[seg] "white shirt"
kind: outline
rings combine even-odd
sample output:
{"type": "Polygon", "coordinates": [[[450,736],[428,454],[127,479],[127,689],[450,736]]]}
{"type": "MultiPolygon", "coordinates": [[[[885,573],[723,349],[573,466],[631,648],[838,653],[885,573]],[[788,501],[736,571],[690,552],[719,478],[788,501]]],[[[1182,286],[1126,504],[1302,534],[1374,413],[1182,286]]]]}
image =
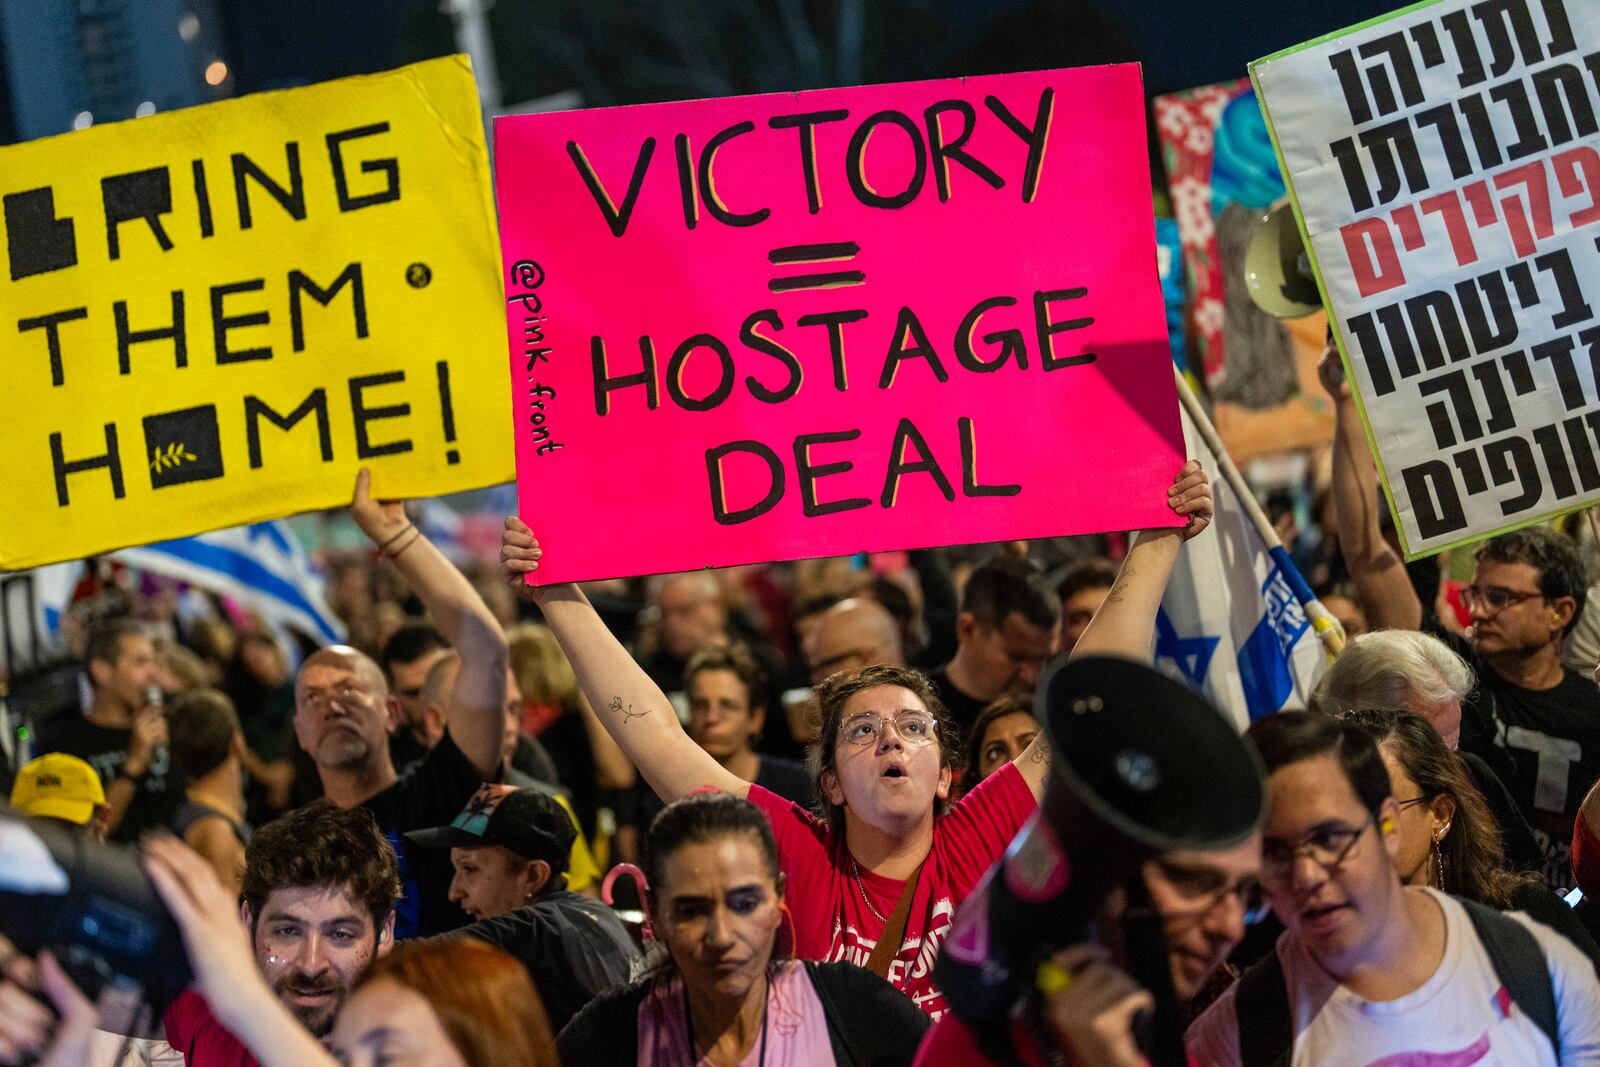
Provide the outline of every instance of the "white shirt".
{"type": "MultiPolygon", "coordinates": [[[[1320,967],[1292,933],[1286,932],[1275,946],[1288,983],[1295,1039],[1290,1067],[1571,1067],[1600,1065],[1600,983],[1590,962],[1565,938],[1521,913],[1506,913],[1531,931],[1543,949],[1555,991],[1561,1047],[1559,1066],[1547,1037],[1506,995],[1462,905],[1433,889],[1419,889],[1434,896],[1446,919],[1446,946],[1439,968],[1422,986],[1396,1001],[1367,1001],[1343,987],[1320,967]]],[[[1192,1024],[1185,1038],[1190,1054],[1201,1067],[1240,1067],[1240,1057],[1234,985],[1192,1024]]]]}

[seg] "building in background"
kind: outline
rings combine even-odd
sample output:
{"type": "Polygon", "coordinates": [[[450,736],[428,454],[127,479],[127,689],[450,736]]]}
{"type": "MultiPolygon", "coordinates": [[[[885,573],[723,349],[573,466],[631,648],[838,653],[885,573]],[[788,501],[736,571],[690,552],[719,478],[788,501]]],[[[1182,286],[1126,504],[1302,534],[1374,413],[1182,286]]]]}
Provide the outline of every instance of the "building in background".
{"type": "Polygon", "coordinates": [[[0,0],[0,26],[15,138],[21,141],[233,96],[234,81],[225,52],[226,36],[216,0],[0,0]]]}

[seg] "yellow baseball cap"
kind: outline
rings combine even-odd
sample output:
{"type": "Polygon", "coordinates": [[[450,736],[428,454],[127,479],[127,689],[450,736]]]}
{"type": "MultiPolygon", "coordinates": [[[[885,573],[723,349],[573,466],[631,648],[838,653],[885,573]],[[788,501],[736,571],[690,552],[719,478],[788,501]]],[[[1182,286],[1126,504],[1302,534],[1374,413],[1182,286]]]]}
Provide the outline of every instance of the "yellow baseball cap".
{"type": "Polygon", "coordinates": [[[36,758],[22,767],[13,786],[10,802],[13,807],[29,815],[59,818],[80,825],[88,824],[97,807],[105,804],[105,796],[99,776],[89,764],[80,758],[63,753],[51,753],[36,758]]]}

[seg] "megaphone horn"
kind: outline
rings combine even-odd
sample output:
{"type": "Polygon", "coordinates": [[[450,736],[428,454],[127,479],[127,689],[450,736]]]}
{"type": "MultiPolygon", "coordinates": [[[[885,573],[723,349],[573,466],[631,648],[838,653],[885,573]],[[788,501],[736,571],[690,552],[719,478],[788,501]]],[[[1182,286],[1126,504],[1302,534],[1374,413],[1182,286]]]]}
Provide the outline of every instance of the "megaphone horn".
{"type": "Polygon", "coordinates": [[[1252,302],[1272,316],[1279,318],[1297,318],[1312,314],[1322,308],[1322,301],[1290,203],[1285,201],[1263,214],[1257,222],[1245,253],[1243,276],[1252,302]]]}

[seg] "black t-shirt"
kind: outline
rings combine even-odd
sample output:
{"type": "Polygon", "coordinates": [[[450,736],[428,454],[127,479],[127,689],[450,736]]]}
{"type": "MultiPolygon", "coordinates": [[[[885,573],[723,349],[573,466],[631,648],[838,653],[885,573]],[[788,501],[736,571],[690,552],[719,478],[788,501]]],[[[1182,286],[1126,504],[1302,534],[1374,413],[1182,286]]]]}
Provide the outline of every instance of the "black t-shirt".
{"type": "MultiPolygon", "coordinates": [[[[94,767],[106,789],[121,775],[132,733],[131,729],[108,728],[91,722],[81,714],[75,712],[59,716],[41,725],[36,746],[37,753],[63,752],[82,759],[94,767]]],[[[154,750],[146,776],[141,781],[125,816],[112,835],[113,842],[132,842],[147,830],[167,828],[186,798],[187,780],[172,759],[169,746],[163,745],[154,750]]]]}
{"type": "Polygon", "coordinates": [[[1552,887],[1571,886],[1570,849],[1574,817],[1588,789],[1600,778],[1600,689],[1578,673],[1565,669],[1560,684],[1545,691],[1528,690],[1507,681],[1473,651],[1469,642],[1458,635],[1439,633],[1440,637],[1474,666],[1479,685],[1464,703],[1460,749],[1480,756],[1499,774],[1534,830],[1545,857],[1543,876],[1552,887]]]}
{"type": "Polygon", "coordinates": [[[931,673],[929,678],[951,717],[957,725],[963,738],[989,702],[976,699],[963,692],[949,680],[947,665],[931,673]]]}
{"type": "Polygon", "coordinates": [[[468,935],[500,948],[522,961],[539,993],[553,1030],[557,1033],[583,1007],[601,993],[630,981],[630,966],[639,953],[626,928],[610,907],[599,901],[563,890],[550,894],[534,904],[465,927],[451,936],[468,935]]]}
{"type": "Polygon", "coordinates": [[[449,825],[485,780],[460,750],[447,731],[441,741],[420,761],[411,766],[395,783],[361,804],[373,813],[379,826],[397,852],[403,895],[396,907],[396,939],[443,933],[466,924],[470,918],[447,898],[453,870],[447,849],[419,849],[402,838],[405,832],[449,825]]]}

